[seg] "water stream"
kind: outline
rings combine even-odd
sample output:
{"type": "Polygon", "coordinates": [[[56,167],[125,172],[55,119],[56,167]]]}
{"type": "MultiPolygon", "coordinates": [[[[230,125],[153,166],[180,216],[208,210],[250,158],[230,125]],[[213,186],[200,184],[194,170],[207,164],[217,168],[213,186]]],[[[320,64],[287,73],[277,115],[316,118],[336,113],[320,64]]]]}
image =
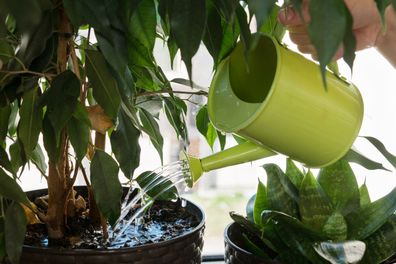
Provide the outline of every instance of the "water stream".
{"type": "MultiPolygon", "coordinates": [[[[143,223],[143,216],[148,213],[150,208],[156,199],[168,191],[172,188],[176,187],[179,193],[187,189],[186,178],[190,173],[187,160],[180,160],[161,167],[150,173],[143,175],[140,181],[146,182],[143,187],[139,186],[136,181],[132,182],[128,192],[125,197],[122,203],[120,216],[113,228],[109,229],[109,239],[110,247],[117,247],[122,245],[125,240],[125,235],[133,239],[134,235],[138,230],[131,231],[130,225],[134,222],[136,227],[143,223]],[[146,195],[155,189],[156,193],[154,197],[150,197],[146,195]],[[158,190],[159,186],[163,189],[158,190]]],[[[186,201],[181,198],[181,206],[186,206],[186,201]]],[[[179,197],[175,197],[175,201],[177,201],[179,197]]]]}

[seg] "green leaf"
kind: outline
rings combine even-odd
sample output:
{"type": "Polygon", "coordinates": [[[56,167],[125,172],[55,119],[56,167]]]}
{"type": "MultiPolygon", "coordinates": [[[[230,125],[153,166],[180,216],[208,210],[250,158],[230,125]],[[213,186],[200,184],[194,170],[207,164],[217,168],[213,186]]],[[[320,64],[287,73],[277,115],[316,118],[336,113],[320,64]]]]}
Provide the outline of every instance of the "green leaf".
{"type": "Polygon", "coordinates": [[[389,171],[389,170],[385,168],[382,164],[374,161],[368,158],[356,150],[352,148],[351,148],[343,158],[345,160],[350,161],[348,162],[353,162],[362,166],[367,169],[372,170],[380,169],[389,171]]]}
{"type": "Polygon", "coordinates": [[[20,109],[20,120],[18,130],[19,139],[20,139],[23,145],[24,151],[27,157],[29,157],[36,146],[38,141],[39,134],[41,130],[42,118],[42,108],[38,106],[37,102],[38,98],[37,93],[37,88],[24,94],[23,99],[22,105],[20,109]]]}
{"type": "Polygon", "coordinates": [[[394,214],[396,210],[396,187],[390,193],[380,199],[365,206],[360,208],[360,210],[353,212],[346,216],[347,221],[348,225],[348,237],[351,239],[357,239],[361,240],[366,238],[377,230],[388,220],[390,216],[394,214]]]}
{"type": "Polygon", "coordinates": [[[68,134],[70,139],[70,142],[76,154],[77,160],[80,161],[84,158],[88,148],[90,133],[90,126],[85,123],[84,121],[80,120],[74,116],[72,116],[68,122],[67,127],[68,134]]]}
{"type": "Polygon", "coordinates": [[[262,226],[262,212],[269,209],[268,203],[267,190],[266,186],[259,180],[258,183],[254,205],[253,215],[254,223],[259,226],[262,226]]]}
{"type": "Polygon", "coordinates": [[[219,139],[220,149],[223,150],[225,149],[226,141],[226,135],[221,132],[222,131],[216,130],[218,139],[219,139]]]}
{"type": "Polygon", "coordinates": [[[62,131],[71,117],[75,110],[78,102],[78,98],[80,94],[80,84],[79,80],[73,72],[69,70],[67,70],[56,76],[54,80],[52,81],[51,86],[45,96],[45,98],[47,105],[47,110],[46,114],[51,124],[54,131],[57,145],[59,144],[60,140],[60,136],[62,131]]]}
{"type": "Polygon", "coordinates": [[[23,166],[27,161],[24,153],[20,143],[18,140],[11,145],[9,150],[11,159],[11,163],[12,167],[14,173],[18,172],[19,168],[23,166]]]}
{"type": "Polygon", "coordinates": [[[266,170],[267,176],[267,190],[268,208],[277,211],[281,211],[285,213],[294,217],[297,217],[299,213],[298,214],[297,201],[299,200],[298,196],[298,192],[296,188],[288,178],[278,166],[274,164],[266,164],[262,167],[266,170]]]}
{"type": "Polygon", "coordinates": [[[124,110],[120,110],[118,118],[118,125],[112,133],[110,138],[111,142],[112,150],[116,158],[120,165],[121,170],[128,179],[132,178],[134,171],[139,165],[140,157],[140,151],[139,140],[140,132],[135,126],[132,119],[126,114],[124,110]]]}
{"type": "Polygon", "coordinates": [[[9,158],[7,153],[3,147],[1,145],[0,148],[0,167],[4,168],[4,169],[13,174],[15,179],[15,172],[9,158]]]}
{"type": "Polygon", "coordinates": [[[249,238],[246,234],[242,233],[242,238],[244,245],[249,252],[254,254],[255,256],[259,256],[265,259],[270,260],[272,260],[271,259],[266,252],[262,248],[258,246],[252,241],[249,238]]]}
{"type": "Polygon", "coordinates": [[[152,198],[156,200],[172,200],[178,198],[178,193],[177,189],[172,182],[172,181],[154,172],[150,171],[145,171],[139,175],[136,179],[137,182],[144,192],[152,198]]]}
{"type": "Polygon", "coordinates": [[[362,137],[368,140],[374,147],[376,147],[379,152],[391,163],[394,168],[396,168],[396,156],[392,154],[387,150],[382,142],[374,137],[362,137]]]}
{"type": "Polygon", "coordinates": [[[362,207],[367,205],[371,203],[371,199],[369,193],[366,183],[365,183],[359,188],[360,196],[360,206],[362,207]]]}
{"type": "Polygon", "coordinates": [[[101,53],[97,51],[91,50],[86,50],[86,68],[87,74],[89,78],[92,83],[93,89],[93,94],[95,99],[100,105],[104,110],[107,115],[114,120],[116,119],[117,115],[120,105],[121,99],[117,85],[116,81],[110,73],[107,67],[106,61],[101,53]]]}
{"type": "Polygon", "coordinates": [[[318,182],[325,192],[327,196],[330,200],[334,209],[340,212],[344,212],[346,210],[356,209],[360,207],[360,196],[358,184],[355,176],[348,162],[342,159],[331,165],[321,169],[318,176],[318,182]]]}
{"type": "Polygon", "coordinates": [[[142,123],[144,131],[148,134],[152,143],[156,149],[161,159],[161,164],[163,161],[163,138],[160,131],[159,126],[157,122],[151,114],[146,110],[140,107],[139,112],[140,119],[142,123]]]}
{"type": "Polygon", "coordinates": [[[301,216],[302,222],[306,225],[315,230],[321,231],[323,227],[332,213],[331,203],[324,193],[321,187],[311,172],[310,170],[305,176],[302,182],[300,189],[300,196],[299,209],[301,216]]]}
{"type": "Polygon", "coordinates": [[[261,0],[247,0],[250,12],[251,10],[253,14],[254,14],[256,18],[257,28],[260,29],[261,27],[266,21],[270,15],[275,5],[276,0],[269,0],[265,1],[261,0]]]}
{"type": "Polygon", "coordinates": [[[11,106],[9,105],[0,108],[0,145],[3,144],[7,135],[8,130],[8,126],[10,118],[11,112],[11,106]]]}
{"type": "Polygon", "coordinates": [[[7,198],[19,203],[22,203],[28,206],[30,206],[29,201],[25,194],[21,188],[17,183],[16,180],[13,179],[5,173],[3,169],[0,168],[0,183],[1,181],[0,190],[0,195],[7,198]]]}
{"type": "MultiPolygon", "coordinates": [[[[130,65],[132,65],[142,67],[155,68],[156,66],[154,58],[152,53],[137,39],[130,39],[129,42],[129,61],[130,65]]],[[[136,68],[132,70],[136,71],[136,68]]]]}
{"type": "Polygon", "coordinates": [[[54,163],[56,163],[58,160],[60,156],[60,144],[57,144],[56,135],[55,131],[49,119],[47,114],[44,116],[42,128],[43,132],[43,138],[44,146],[48,155],[50,161],[54,163]]]}
{"type": "Polygon", "coordinates": [[[6,212],[5,219],[5,241],[7,254],[8,258],[12,264],[18,264],[22,253],[22,247],[24,243],[26,229],[27,221],[24,210],[19,204],[14,202],[9,205],[6,212]]]}
{"type": "Polygon", "coordinates": [[[118,178],[118,174],[119,170],[118,165],[111,156],[104,152],[100,150],[96,150],[93,158],[91,164],[91,181],[93,189],[95,199],[99,208],[101,212],[104,216],[109,221],[110,225],[114,225],[120,214],[121,208],[122,187],[120,182],[118,178]]]}
{"type": "Polygon", "coordinates": [[[254,218],[253,213],[254,209],[254,205],[256,198],[256,194],[253,194],[249,199],[245,207],[246,215],[248,220],[252,222],[254,222],[254,218]]]}
{"type": "Polygon", "coordinates": [[[10,105],[11,107],[11,113],[9,119],[8,130],[9,136],[13,137],[16,133],[17,132],[17,128],[18,122],[17,117],[19,109],[19,106],[17,102],[15,102],[10,105]]]}
{"type": "Polygon", "coordinates": [[[191,60],[192,58],[198,50],[204,32],[206,21],[206,0],[177,0],[173,5],[171,20],[171,31],[177,44],[181,51],[181,56],[187,68],[190,79],[192,79],[192,67],[191,60]]]}
{"type": "Polygon", "coordinates": [[[233,220],[240,225],[249,232],[259,237],[260,237],[262,232],[261,231],[254,223],[250,221],[246,218],[245,217],[234,212],[229,212],[230,216],[232,219],[233,220]]]}
{"type": "Polygon", "coordinates": [[[45,157],[45,156],[41,147],[38,143],[36,147],[33,151],[31,157],[31,159],[36,166],[40,171],[41,173],[45,173],[47,169],[47,163],[45,157]]]}
{"type": "MultiPolygon", "coordinates": [[[[390,5],[392,1],[393,0],[375,0],[378,11],[381,17],[381,21],[384,28],[386,26],[385,19],[385,11],[389,4],[390,5]]],[[[393,3],[394,5],[394,2],[393,3]]]]}
{"type": "Polygon", "coordinates": [[[150,53],[153,50],[155,41],[157,20],[156,15],[156,9],[155,4],[153,0],[140,0],[135,10],[133,10],[132,14],[129,21],[129,30],[130,38],[134,39],[138,39],[148,50],[150,53]]]}
{"type": "Polygon", "coordinates": [[[274,5],[274,7],[269,15],[268,19],[262,24],[259,31],[270,35],[275,37],[280,43],[286,31],[286,29],[278,20],[278,15],[280,8],[278,5],[274,5]]]}
{"type": "Polygon", "coordinates": [[[355,57],[356,44],[356,40],[353,28],[353,18],[349,11],[348,6],[344,5],[346,20],[346,24],[345,33],[343,41],[343,45],[344,51],[343,58],[346,63],[347,63],[351,70],[353,69],[353,65],[356,55],[355,57]]]}
{"type": "Polygon", "coordinates": [[[361,241],[348,241],[340,243],[326,242],[321,242],[314,245],[314,249],[318,254],[331,263],[358,263],[362,259],[366,249],[365,243],[361,241]]]}
{"type": "Polygon", "coordinates": [[[396,253],[396,215],[393,215],[388,222],[383,225],[374,233],[364,240],[367,246],[366,254],[365,254],[363,259],[361,263],[364,264],[381,263],[396,253]]]}
{"type": "Polygon", "coordinates": [[[236,9],[238,7],[239,3],[239,1],[237,0],[213,0],[216,7],[225,19],[227,22],[231,22],[234,18],[236,9]]]}
{"type": "Polygon", "coordinates": [[[345,219],[342,214],[338,212],[334,212],[328,219],[325,224],[322,232],[333,241],[337,242],[340,241],[345,241],[347,238],[347,224],[345,219]]]}
{"type": "Polygon", "coordinates": [[[301,185],[301,183],[304,177],[304,175],[300,170],[295,164],[292,159],[288,158],[287,157],[286,166],[286,175],[289,179],[294,185],[297,189],[299,189],[301,185]]]}
{"type": "Polygon", "coordinates": [[[199,111],[196,117],[196,125],[198,130],[205,138],[208,144],[211,148],[213,150],[214,143],[217,137],[217,132],[216,130],[211,123],[209,119],[207,107],[205,104],[199,111]]]}
{"type": "Polygon", "coordinates": [[[11,45],[4,39],[0,39],[0,59],[5,65],[14,55],[14,51],[11,45]]]}
{"type": "Polygon", "coordinates": [[[345,35],[345,30],[347,26],[347,19],[345,13],[345,5],[343,0],[326,1],[320,0],[311,0],[309,3],[309,11],[311,15],[311,21],[308,30],[312,43],[316,49],[320,65],[323,80],[326,84],[326,66],[330,63],[343,40],[345,35]]]}
{"type": "Polygon", "coordinates": [[[247,55],[251,48],[251,41],[252,43],[251,37],[252,39],[251,34],[246,13],[242,6],[238,5],[236,9],[236,16],[237,20],[240,30],[240,38],[243,44],[244,44],[245,52],[247,55]]]}
{"type": "Polygon", "coordinates": [[[165,97],[163,98],[164,104],[164,108],[167,118],[174,129],[176,133],[178,138],[180,137],[186,142],[188,142],[188,138],[187,127],[185,121],[183,110],[178,106],[174,99],[165,97]]]}

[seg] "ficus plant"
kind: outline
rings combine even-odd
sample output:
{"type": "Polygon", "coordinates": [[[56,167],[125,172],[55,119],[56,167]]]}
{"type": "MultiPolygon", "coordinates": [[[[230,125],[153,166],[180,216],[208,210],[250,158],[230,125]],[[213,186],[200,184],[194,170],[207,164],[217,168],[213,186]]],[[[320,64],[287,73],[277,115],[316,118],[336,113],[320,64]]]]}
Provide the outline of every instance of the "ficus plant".
{"type": "MultiPolygon", "coordinates": [[[[184,95],[206,95],[206,91],[194,88],[192,81],[186,82],[193,88],[189,91],[177,91],[157,63],[153,53],[155,45],[162,45],[162,51],[169,54],[171,62],[179,52],[192,80],[192,59],[201,44],[205,46],[213,60],[214,68],[228,55],[239,39],[245,44],[246,55],[255,44],[255,38],[250,29],[253,22],[257,28],[278,31],[272,22],[268,24],[268,17],[276,18],[276,0],[31,0],[0,0],[0,214],[0,258],[7,256],[12,263],[18,263],[27,223],[31,221],[31,216],[46,224],[50,240],[64,238],[67,218],[80,211],[73,189],[77,175],[81,172],[88,186],[90,215],[91,222],[102,226],[105,234],[107,224],[113,225],[119,215],[122,190],[118,176],[120,172],[128,179],[133,179],[135,170],[139,165],[140,153],[139,138],[142,133],[148,134],[162,161],[163,138],[158,123],[159,113],[163,112],[175,130],[177,137],[187,144],[188,136],[186,122],[187,104],[184,95]],[[48,206],[45,212],[39,210],[29,201],[19,185],[20,177],[31,166],[36,166],[48,184],[48,206]]],[[[322,71],[341,43],[346,47],[344,58],[352,67],[355,47],[349,12],[342,0],[332,1],[310,0],[311,21],[309,25],[312,42],[318,50],[318,56],[322,71]]],[[[303,0],[288,0],[283,5],[293,4],[299,11],[303,0]]],[[[377,1],[381,14],[391,1],[377,1]]],[[[206,118],[203,111],[200,118],[206,118]]]]}
{"type": "Polygon", "coordinates": [[[331,165],[321,169],[316,178],[310,170],[302,172],[291,159],[287,159],[286,172],[274,164],[267,164],[263,166],[267,175],[267,183],[259,182],[256,193],[249,202],[247,208],[247,219],[232,212],[231,217],[243,227],[243,239],[245,243],[245,248],[263,258],[269,260],[276,259],[288,264],[292,258],[293,263],[364,263],[370,264],[382,263],[396,253],[396,187],[385,196],[375,201],[371,201],[366,184],[358,186],[357,181],[348,161],[344,158],[331,165]]]}

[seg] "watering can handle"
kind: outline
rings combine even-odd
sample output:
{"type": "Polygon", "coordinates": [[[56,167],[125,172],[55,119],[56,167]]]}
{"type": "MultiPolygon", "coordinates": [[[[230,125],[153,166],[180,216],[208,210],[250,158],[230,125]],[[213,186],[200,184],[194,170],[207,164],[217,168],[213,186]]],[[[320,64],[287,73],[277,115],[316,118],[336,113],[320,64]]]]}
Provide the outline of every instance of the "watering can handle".
{"type": "Polygon", "coordinates": [[[201,176],[205,172],[211,171],[217,169],[252,161],[267,157],[276,155],[276,153],[263,146],[247,141],[247,142],[240,144],[225,150],[200,159],[187,155],[183,156],[188,161],[192,179],[192,183],[195,183],[201,176]]]}

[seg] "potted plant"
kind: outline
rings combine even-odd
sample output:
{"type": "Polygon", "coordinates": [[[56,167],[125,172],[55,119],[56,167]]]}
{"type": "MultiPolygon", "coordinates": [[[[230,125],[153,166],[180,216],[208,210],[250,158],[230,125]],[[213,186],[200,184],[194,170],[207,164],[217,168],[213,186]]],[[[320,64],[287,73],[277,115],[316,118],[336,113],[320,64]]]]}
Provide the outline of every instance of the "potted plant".
{"type": "Polygon", "coordinates": [[[343,158],[332,165],[321,169],[316,179],[311,171],[301,172],[292,160],[288,159],[285,173],[277,165],[267,164],[263,166],[267,174],[267,184],[259,183],[256,194],[249,202],[247,209],[248,218],[232,213],[231,217],[236,221],[225,230],[227,263],[241,263],[239,259],[245,259],[249,263],[393,263],[390,258],[396,253],[396,198],[396,188],[377,201],[371,201],[365,184],[359,187],[354,174],[347,160],[343,158]]]}

